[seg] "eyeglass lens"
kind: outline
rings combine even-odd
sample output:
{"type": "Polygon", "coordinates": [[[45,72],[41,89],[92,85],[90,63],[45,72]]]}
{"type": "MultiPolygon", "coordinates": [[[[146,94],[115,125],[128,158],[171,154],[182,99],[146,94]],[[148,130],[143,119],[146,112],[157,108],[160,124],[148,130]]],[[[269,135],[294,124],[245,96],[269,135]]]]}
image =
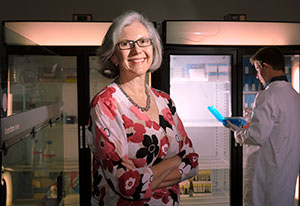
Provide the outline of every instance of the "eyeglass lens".
{"type": "Polygon", "coordinates": [[[143,39],[139,39],[135,41],[131,40],[127,40],[122,42],[119,42],[118,45],[121,50],[125,49],[129,49],[134,48],[135,44],[135,43],[140,47],[146,47],[151,45],[152,43],[152,39],[148,38],[141,38],[143,39]]]}

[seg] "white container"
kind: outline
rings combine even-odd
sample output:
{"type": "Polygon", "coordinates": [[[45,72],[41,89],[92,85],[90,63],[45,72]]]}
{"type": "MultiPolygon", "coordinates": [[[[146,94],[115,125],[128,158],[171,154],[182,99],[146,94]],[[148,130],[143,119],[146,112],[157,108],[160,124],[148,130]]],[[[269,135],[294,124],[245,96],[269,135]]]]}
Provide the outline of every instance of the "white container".
{"type": "Polygon", "coordinates": [[[31,165],[34,166],[40,165],[42,161],[42,153],[40,145],[38,139],[34,139],[32,143],[31,158],[31,165]]]}
{"type": "Polygon", "coordinates": [[[56,157],[55,152],[52,146],[52,142],[51,140],[47,140],[43,151],[43,163],[46,164],[53,164],[55,160],[56,157]]]}

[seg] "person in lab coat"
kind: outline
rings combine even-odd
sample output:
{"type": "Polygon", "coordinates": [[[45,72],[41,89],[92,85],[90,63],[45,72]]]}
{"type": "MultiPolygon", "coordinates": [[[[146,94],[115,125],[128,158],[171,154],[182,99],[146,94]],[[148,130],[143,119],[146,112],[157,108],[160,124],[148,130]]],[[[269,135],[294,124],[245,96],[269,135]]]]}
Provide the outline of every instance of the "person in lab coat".
{"type": "Polygon", "coordinates": [[[179,205],[180,197],[179,183],[198,174],[198,155],[194,150],[192,142],[188,137],[181,121],[177,114],[175,105],[170,96],[163,92],[150,87],[146,82],[146,74],[159,68],[162,60],[162,47],[159,36],[152,23],[139,13],[130,11],[116,18],[108,30],[99,51],[100,71],[105,77],[112,78],[112,82],[97,94],[91,102],[90,124],[91,137],[89,145],[94,155],[93,168],[93,182],[92,205],[119,206],[152,206],[179,205]]]}
{"type": "Polygon", "coordinates": [[[284,70],[285,68],[284,58],[279,48],[275,47],[265,47],[258,50],[249,60],[253,63],[257,72],[257,77],[264,86],[266,88],[257,94],[250,126],[247,128],[239,128],[227,121],[230,127],[234,132],[234,137],[237,142],[246,146],[248,155],[246,165],[244,180],[244,204],[258,206],[293,206],[294,202],[296,181],[299,170],[300,160],[300,94],[295,91],[287,80],[284,70]]]}

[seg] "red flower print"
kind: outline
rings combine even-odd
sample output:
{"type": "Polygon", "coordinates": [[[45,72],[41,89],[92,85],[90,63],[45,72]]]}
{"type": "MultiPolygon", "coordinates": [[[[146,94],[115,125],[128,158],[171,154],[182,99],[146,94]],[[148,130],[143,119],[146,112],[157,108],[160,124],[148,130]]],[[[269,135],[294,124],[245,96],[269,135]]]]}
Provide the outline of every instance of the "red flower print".
{"type": "Polygon", "coordinates": [[[122,115],[122,118],[124,122],[124,125],[125,129],[129,128],[133,126],[133,121],[125,115],[122,115]]]}
{"type": "Polygon", "coordinates": [[[98,150],[103,152],[104,153],[109,153],[115,150],[115,146],[111,143],[108,140],[107,135],[103,128],[99,128],[98,127],[94,128],[96,129],[96,141],[98,150]]]}
{"type": "Polygon", "coordinates": [[[151,198],[152,194],[152,183],[151,181],[148,185],[148,187],[144,195],[145,200],[147,198],[151,198]]]}
{"type": "Polygon", "coordinates": [[[100,101],[101,107],[105,115],[109,117],[112,121],[116,115],[115,109],[116,111],[115,99],[113,98],[109,98],[111,99],[102,99],[104,100],[100,101]]]}
{"type": "Polygon", "coordinates": [[[113,163],[110,159],[106,158],[104,159],[103,159],[102,163],[103,161],[103,167],[104,169],[108,169],[110,173],[111,172],[112,174],[113,168],[113,163]]]}
{"type": "Polygon", "coordinates": [[[104,129],[101,127],[96,126],[96,137],[99,138],[105,138],[103,139],[108,140],[108,133],[106,133],[105,129],[104,129]]]}
{"type": "Polygon", "coordinates": [[[109,153],[105,155],[102,161],[103,163],[103,167],[104,169],[108,169],[110,173],[111,172],[113,171],[114,162],[118,162],[120,158],[119,157],[116,152],[111,152],[113,153],[109,153]]]}
{"type": "Polygon", "coordinates": [[[186,156],[186,157],[189,161],[191,165],[192,168],[196,168],[198,165],[198,159],[199,155],[196,153],[191,153],[186,156]]]}
{"type": "Polygon", "coordinates": [[[105,135],[106,134],[102,128],[100,128],[100,129],[96,127],[96,131],[97,135],[96,140],[97,146],[99,153],[101,161],[102,159],[103,164],[103,168],[105,169],[109,168],[108,169],[111,173],[113,169],[113,162],[118,162],[120,158],[119,157],[115,151],[115,146],[110,142],[108,140],[105,135]],[[101,135],[98,135],[99,134],[101,135]]]}
{"type": "MultiPolygon", "coordinates": [[[[97,104],[99,100],[100,96],[98,93],[92,100],[91,103],[91,107],[95,107],[97,104]]],[[[102,90],[104,91],[108,88],[106,87],[102,90]]]]}
{"type": "Polygon", "coordinates": [[[190,148],[191,147],[193,146],[192,143],[192,142],[186,135],[185,140],[185,144],[188,144],[190,148]]]}
{"type": "Polygon", "coordinates": [[[169,122],[169,124],[174,125],[175,125],[172,114],[171,113],[169,109],[170,108],[165,108],[162,110],[163,118],[169,122]]]}
{"type": "Polygon", "coordinates": [[[151,128],[153,123],[152,124],[152,120],[149,120],[145,122],[146,126],[146,127],[151,128]]]}
{"type": "Polygon", "coordinates": [[[153,130],[154,128],[157,132],[160,128],[160,127],[156,122],[149,119],[149,120],[145,122],[147,127],[149,128],[153,127],[153,130]]]}
{"type": "Polygon", "coordinates": [[[135,123],[133,127],[135,132],[132,136],[128,138],[129,140],[130,141],[135,143],[139,143],[144,140],[142,139],[144,138],[143,135],[146,131],[143,125],[138,123],[135,123]]]}
{"type": "Polygon", "coordinates": [[[141,158],[137,159],[134,159],[130,158],[131,162],[132,160],[136,168],[141,168],[145,166],[146,164],[146,160],[141,158]]]}
{"type": "Polygon", "coordinates": [[[179,120],[177,125],[177,129],[178,129],[181,136],[186,137],[187,135],[181,120],[179,119],[177,120],[179,120]]]}
{"type": "Polygon", "coordinates": [[[164,92],[157,90],[153,88],[151,88],[152,92],[158,97],[160,96],[168,100],[170,99],[170,96],[164,92]]]}
{"type": "Polygon", "coordinates": [[[139,120],[143,120],[146,121],[150,120],[148,116],[144,113],[140,111],[137,107],[132,105],[130,108],[130,110],[139,120]]]}
{"type": "Polygon", "coordinates": [[[160,148],[159,157],[163,159],[167,154],[169,147],[169,142],[167,137],[165,136],[161,139],[160,144],[160,148]]]}
{"type": "Polygon", "coordinates": [[[122,115],[122,118],[124,122],[124,126],[126,130],[127,136],[129,141],[136,143],[139,143],[143,141],[143,135],[146,131],[143,125],[139,123],[133,123],[133,121],[124,115],[122,115]]]}
{"type": "Polygon", "coordinates": [[[153,123],[153,128],[158,131],[160,128],[159,124],[157,124],[154,120],[153,123]]]}
{"type": "Polygon", "coordinates": [[[91,106],[94,107],[99,103],[104,114],[108,116],[112,121],[116,115],[115,109],[116,110],[115,100],[112,96],[112,95],[116,90],[115,88],[111,87],[106,87],[104,91],[95,97],[92,102],[91,106]]]}
{"type": "Polygon", "coordinates": [[[162,197],[162,202],[165,204],[167,204],[169,201],[168,197],[170,196],[170,192],[165,188],[163,188],[155,190],[154,194],[153,195],[154,198],[157,199],[161,199],[162,197]]]}
{"type": "Polygon", "coordinates": [[[126,172],[119,178],[119,189],[122,194],[126,196],[130,196],[134,194],[136,192],[136,188],[138,187],[140,180],[140,175],[138,171],[134,171],[130,170],[126,172]]]}
{"type": "Polygon", "coordinates": [[[91,107],[95,107],[98,102],[100,98],[112,98],[112,94],[116,91],[116,89],[112,87],[106,87],[104,88],[102,93],[100,93],[93,98],[91,105],[91,107]]]}

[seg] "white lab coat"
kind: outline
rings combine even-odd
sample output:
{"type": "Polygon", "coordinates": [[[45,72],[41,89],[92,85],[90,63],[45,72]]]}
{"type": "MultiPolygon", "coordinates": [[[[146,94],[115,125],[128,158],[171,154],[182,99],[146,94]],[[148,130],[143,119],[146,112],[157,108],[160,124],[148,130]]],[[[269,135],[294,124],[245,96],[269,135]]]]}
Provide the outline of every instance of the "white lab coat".
{"type": "Polygon", "coordinates": [[[255,101],[254,111],[251,123],[248,129],[240,129],[235,132],[235,138],[247,147],[247,160],[244,178],[244,205],[265,206],[294,206],[294,199],[296,179],[299,171],[300,159],[300,94],[295,91],[289,82],[281,81],[274,81],[266,89],[258,94],[255,101]]]}

